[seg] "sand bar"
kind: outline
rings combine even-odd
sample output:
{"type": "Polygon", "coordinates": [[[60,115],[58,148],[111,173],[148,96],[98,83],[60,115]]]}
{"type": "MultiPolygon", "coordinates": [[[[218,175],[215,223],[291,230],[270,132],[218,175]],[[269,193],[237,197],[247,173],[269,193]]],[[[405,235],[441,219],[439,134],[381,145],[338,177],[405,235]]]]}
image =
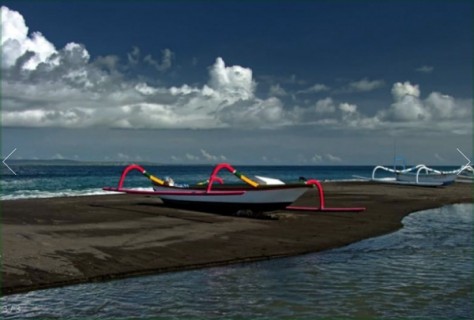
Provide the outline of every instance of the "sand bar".
{"type": "MultiPolygon", "coordinates": [[[[345,245],[367,238],[391,232],[400,228],[402,218],[412,212],[458,203],[472,203],[473,197],[472,185],[459,183],[443,188],[429,188],[381,184],[370,182],[332,182],[323,184],[326,196],[326,206],[338,207],[359,206],[367,207],[366,211],[359,213],[300,213],[284,211],[274,212],[275,220],[264,220],[175,209],[164,207],[158,198],[146,196],[117,195],[2,201],[2,294],[8,294],[84,282],[109,280],[124,277],[221,265],[315,252],[345,245]]],[[[297,205],[316,205],[316,191],[310,190],[297,201],[297,205]]]]}

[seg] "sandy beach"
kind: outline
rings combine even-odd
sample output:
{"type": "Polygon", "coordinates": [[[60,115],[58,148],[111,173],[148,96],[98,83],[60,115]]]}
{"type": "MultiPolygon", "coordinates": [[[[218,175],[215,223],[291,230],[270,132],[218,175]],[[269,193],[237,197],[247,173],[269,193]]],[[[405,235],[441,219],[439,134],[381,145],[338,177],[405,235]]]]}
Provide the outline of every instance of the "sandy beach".
{"type": "MultiPolygon", "coordinates": [[[[345,245],[367,238],[392,232],[400,228],[402,219],[409,213],[456,203],[473,203],[473,190],[471,185],[458,183],[444,188],[428,188],[391,185],[368,182],[332,182],[323,184],[326,196],[326,207],[362,206],[368,209],[359,213],[302,212],[279,211],[271,213],[275,219],[259,219],[167,208],[157,198],[146,196],[116,195],[2,201],[2,295],[64,285],[94,281],[101,281],[132,276],[214,266],[315,252],[345,245]]],[[[310,190],[297,201],[297,205],[316,205],[316,190],[310,190]]]]}

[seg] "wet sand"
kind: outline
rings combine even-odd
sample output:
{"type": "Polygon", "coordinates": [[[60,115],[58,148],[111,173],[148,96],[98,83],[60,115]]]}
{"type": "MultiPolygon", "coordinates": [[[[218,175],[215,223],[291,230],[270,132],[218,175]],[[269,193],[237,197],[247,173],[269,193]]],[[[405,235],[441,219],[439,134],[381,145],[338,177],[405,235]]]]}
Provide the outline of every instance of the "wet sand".
{"type": "MultiPolygon", "coordinates": [[[[132,276],[222,265],[309,253],[342,246],[367,238],[392,232],[400,228],[403,217],[412,212],[458,203],[473,203],[473,185],[459,183],[443,188],[428,188],[382,184],[370,182],[332,182],[323,184],[326,197],[326,207],[367,207],[366,211],[358,213],[338,212],[301,212],[279,211],[271,213],[276,219],[257,219],[168,208],[162,205],[159,199],[147,196],[118,195],[2,201],[2,295],[64,285],[95,281],[101,281],[132,276]]],[[[315,205],[317,200],[315,189],[309,191],[297,201],[296,205],[315,205]]]]}

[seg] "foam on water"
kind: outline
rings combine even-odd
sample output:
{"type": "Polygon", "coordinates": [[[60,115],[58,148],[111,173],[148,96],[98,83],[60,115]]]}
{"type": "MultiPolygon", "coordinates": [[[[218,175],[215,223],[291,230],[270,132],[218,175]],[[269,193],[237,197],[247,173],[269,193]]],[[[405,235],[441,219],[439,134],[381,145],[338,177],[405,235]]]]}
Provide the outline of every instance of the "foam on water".
{"type": "Polygon", "coordinates": [[[103,191],[102,189],[94,189],[78,190],[66,189],[64,190],[60,190],[53,192],[49,191],[35,190],[23,190],[15,191],[10,194],[1,196],[0,200],[12,200],[25,199],[44,198],[67,197],[79,196],[98,195],[103,195],[110,194],[110,192],[103,191]]]}
{"type": "MultiPolygon", "coordinates": [[[[119,192],[115,192],[105,191],[101,189],[91,188],[92,189],[77,190],[67,189],[55,191],[29,190],[23,190],[15,191],[10,194],[0,196],[0,200],[11,200],[26,199],[45,198],[68,197],[75,197],[97,195],[110,195],[119,194],[119,192]]],[[[133,190],[146,191],[153,191],[152,188],[137,187],[135,188],[129,188],[133,190]]]]}

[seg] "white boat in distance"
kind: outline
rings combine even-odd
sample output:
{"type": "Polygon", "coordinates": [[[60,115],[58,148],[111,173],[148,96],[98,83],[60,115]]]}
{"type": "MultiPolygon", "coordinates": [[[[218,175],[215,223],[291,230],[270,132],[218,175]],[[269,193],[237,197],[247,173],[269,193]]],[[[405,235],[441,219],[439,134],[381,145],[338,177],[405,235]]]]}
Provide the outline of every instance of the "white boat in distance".
{"type": "Polygon", "coordinates": [[[456,179],[456,182],[467,183],[474,183],[474,168],[473,170],[472,166],[468,166],[465,170],[458,175],[456,179]]]}
{"type": "Polygon", "coordinates": [[[455,182],[460,174],[468,170],[472,170],[470,159],[465,156],[459,149],[457,149],[469,162],[455,170],[447,171],[442,171],[434,169],[422,164],[409,168],[398,169],[385,167],[380,165],[373,169],[371,178],[356,176],[354,176],[365,180],[396,184],[407,185],[424,186],[431,187],[446,186],[455,182]],[[377,171],[380,170],[394,174],[394,178],[376,178],[375,176],[377,171]]]}
{"type": "Polygon", "coordinates": [[[423,166],[419,167],[413,167],[418,170],[415,172],[396,172],[396,181],[403,183],[413,184],[417,185],[436,186],[445,186],[454,183],[457,177],[457,173],[445,173],[423,166]]]}

